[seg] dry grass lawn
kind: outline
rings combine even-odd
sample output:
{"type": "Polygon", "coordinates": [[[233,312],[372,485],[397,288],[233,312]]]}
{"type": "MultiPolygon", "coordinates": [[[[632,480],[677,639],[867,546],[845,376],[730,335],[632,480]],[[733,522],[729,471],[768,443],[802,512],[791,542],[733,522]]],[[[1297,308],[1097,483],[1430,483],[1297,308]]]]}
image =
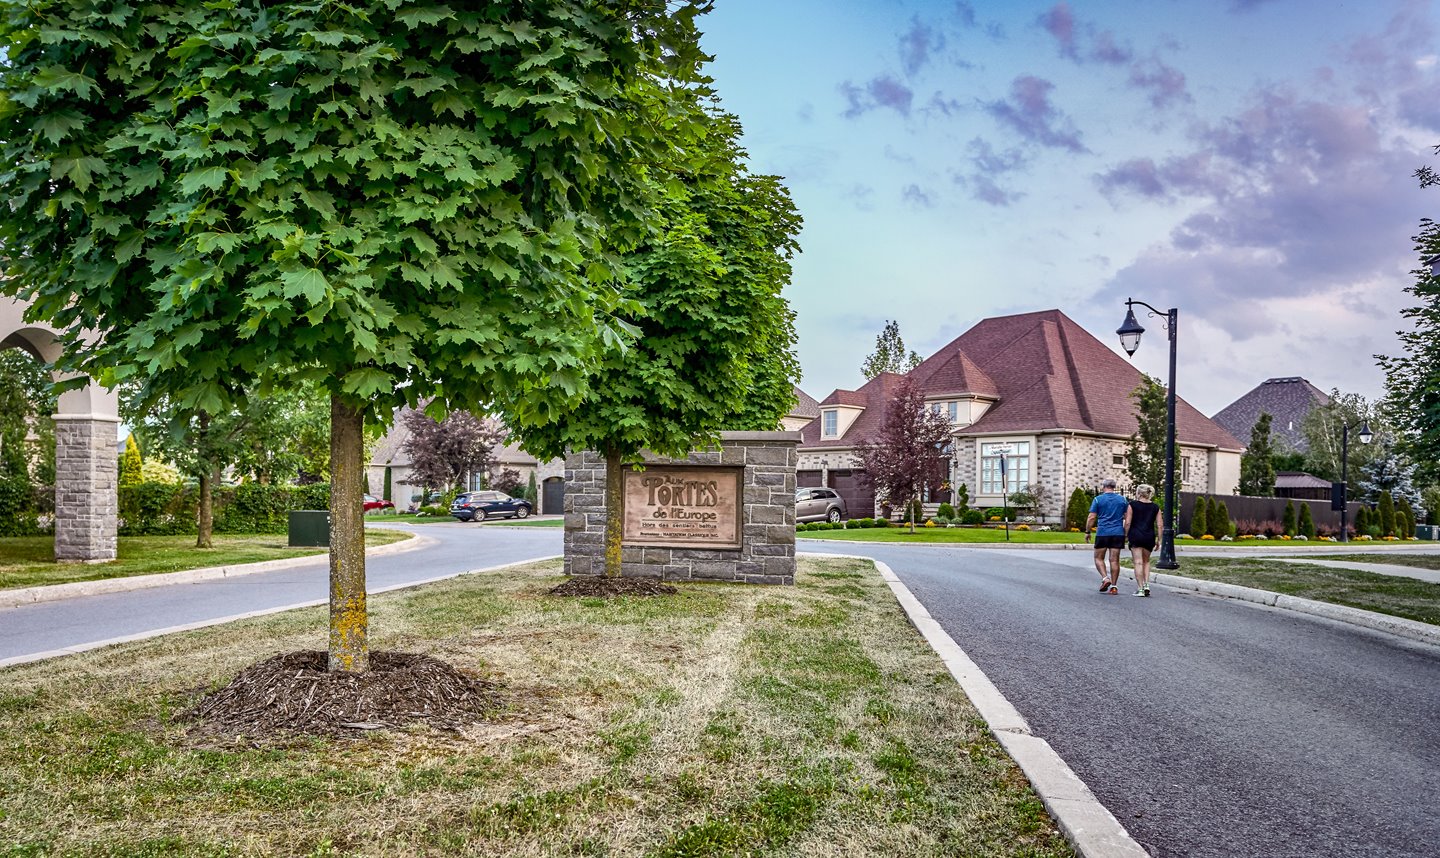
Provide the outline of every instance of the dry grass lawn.
{"type": "Polygon", "coordinates": [[[297,611],[0,671],[0,855],[159,856],[793,856],[1068,856],[1071,851],[1016,767],[989,735],[970,703],[912,628],[871,565],[854,561],[803,560],[797,587],[683,585],[678,596],[647,599],[564,599],[544,594],[561,580],[556,563],[528,565],[373,598],[372,647],[430,654],[504,685],[503,708],[490,720],[454,734],[427,729],[370,732],[353,739],[202,740],[171,720],[203,691],[221,686],[243,667],[275,653],[324,646],[326,617],[321,609],[297,611]]]}

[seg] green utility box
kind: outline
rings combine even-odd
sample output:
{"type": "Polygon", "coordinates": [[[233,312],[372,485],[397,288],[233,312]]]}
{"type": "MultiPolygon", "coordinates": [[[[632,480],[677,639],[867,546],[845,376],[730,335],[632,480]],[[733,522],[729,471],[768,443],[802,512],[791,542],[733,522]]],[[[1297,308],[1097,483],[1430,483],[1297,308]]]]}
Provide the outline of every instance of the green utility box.
{"type": "Polygon", "coordinates": [[[330,521],[328,510],[293,510],[289,512],[288,525],[289,547],[329,547],[330,521]]]}
{"type": "Polygon", "coordinates": [[[1419,539],[1426,540],[1440,540],[1440,526],[1422,524],[1416,526],[1416,535],[1419,539]]]}

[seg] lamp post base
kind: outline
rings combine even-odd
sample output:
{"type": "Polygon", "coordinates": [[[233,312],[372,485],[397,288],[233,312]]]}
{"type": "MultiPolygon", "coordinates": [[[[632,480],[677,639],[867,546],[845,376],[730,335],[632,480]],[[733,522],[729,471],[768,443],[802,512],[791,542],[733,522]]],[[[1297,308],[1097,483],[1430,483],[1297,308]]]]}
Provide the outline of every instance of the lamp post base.
{"type": "Polygon", "coordinates": [[[1166,527],[1162,532],[1160,549],[1158,556],[1153,564],[1155,568],[1169,570],[1180,569],[1176,556],[1174,546],[1174,530],[1166,527]]]}

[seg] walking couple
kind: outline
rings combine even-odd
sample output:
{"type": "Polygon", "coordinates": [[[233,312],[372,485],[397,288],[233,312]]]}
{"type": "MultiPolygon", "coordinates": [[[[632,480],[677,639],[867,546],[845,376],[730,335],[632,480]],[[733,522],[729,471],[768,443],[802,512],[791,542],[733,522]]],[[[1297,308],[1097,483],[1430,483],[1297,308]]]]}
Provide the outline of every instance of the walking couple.
{"type": "Polygon", "coordinates": [[[1152,486],[1144,484],[1135,487],[1136,499],[1128,501],[1119,493],[1115,479],[1105,479],[1102,483],[1102,493],[1092,502],[1085,526],[1085,538],[1088,543],[1094,530],[1094,563],[1102,579],[1100,591],[1117,595],[1120,576],[1120,552],[1128,540],[1131,551],[1137,589],[1134,596],[1150,597],[1150,557],[1157,544],[1157,526],[1159,506],[1151,501],[1155,492],[1152,486]]]}

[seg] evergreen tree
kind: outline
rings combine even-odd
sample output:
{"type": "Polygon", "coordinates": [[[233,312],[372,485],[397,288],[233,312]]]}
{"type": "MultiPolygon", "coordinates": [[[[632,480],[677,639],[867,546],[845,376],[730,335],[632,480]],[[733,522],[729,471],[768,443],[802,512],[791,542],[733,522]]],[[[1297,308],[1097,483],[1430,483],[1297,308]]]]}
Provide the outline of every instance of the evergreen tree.
{"type": "Polygon", "coordinates": [[[1316,535],[1316,529],[1312,513],[1310,503],[1301,503],[1299,510],[1299,517],[1298,528],[1299,534],[1304,536],[1308,539],[1314,539],[1316,535]]]}
{"type": "Polygon", "coordinates": [[[967,484],[961,483],[958,488],[956,495],[955,509],[960,516],[969,510],[969,493],[967,484]]]}
{"type": "Polygon", "coordinates": [[[1226,504],[1221,501],[1212,506],[1211,527],[1211,532],[1217,539],[1231,535],[1232,528],[1226,504]]]}
{"type": "Polygon", "coordinates": [[[1088,516],[1089,509],[1092,499],[1085,489],[1078,487],[1074,489],[1067,505],[1066,524],[1068,528],[1083,529],[1088,516]]]}
{"type": "Polygon", "coordinates": [[[125,450],[121,458],[118,476],[118,486],[125,487],[139,484],[142,480],[143,460],[135,437],[133,432],[126,437],[125,450]]]}
{"type": "Polygon", "coordinates": [[[1242,456],[1239,489],[1241,495],[1257,497],[1270,497],[1274,495],[1275,471],[1272,459],[1273,453],[1270,434],[1272,418],[1269,413],[1262,412],[1252,428],[1249,446],[1242,456]]]}
{"type": "Polygon", "coordinates": [[[383,492],[382,498],[386,500],[393,500],[393,475],[391,466],[384,467],[383,492]]]}
{"type": "Polygon", "coordinates": [[[1356,535],[1365,534],[1371,525],[1371,512],[1367,506],[1361,506],[1354,516],[1353,528],[1356,535]]]}
{"type": "Polygon", "coordinates": [[[536,505],[538,500],[538,486],[535,472],[531,470],[524,494],[524,499],[532,505],[532,507],[536,505]]]}
{"type": "Polygon", "coordinates": [[[1379,521],[1382,537],[1395,535],[1396,524],[1393,498],[1387,493],[1381,493],[1379,500],[1379,521]]]}
{"type": "Polygon", "coordinates": [[[1198,538],[1208,533],[1208,503],[1205,495],[1195,497],[1189,531],[1193,537],[1198,538]]]}
{"type": "Polygon", "coordinates": [[[875,350],[862,363],[861,371],[866,379],[872,379],[884,372],[904,374],[918,366],[922,359],[912,350],[907,355],[904,343],[899,333],[898,322],[887,319],[881,334],[877,336],[875,350]]]}
{"type": "Polygon", "coordinates": [[[1403,539],[1415,535],[1416,516],[1414,510],[1408,499],[1401,497],[1396,501],[1397,529],[1397,535],[1403,539]]]}
{"type": "Polygon", "coordinates": [[[1296,526],[1297,522],[1295,506],[1292,499],[1287,501],[1282,520],[1282,528],[1284,534],[1293,537],[1297,532],[1296,526]]]}

